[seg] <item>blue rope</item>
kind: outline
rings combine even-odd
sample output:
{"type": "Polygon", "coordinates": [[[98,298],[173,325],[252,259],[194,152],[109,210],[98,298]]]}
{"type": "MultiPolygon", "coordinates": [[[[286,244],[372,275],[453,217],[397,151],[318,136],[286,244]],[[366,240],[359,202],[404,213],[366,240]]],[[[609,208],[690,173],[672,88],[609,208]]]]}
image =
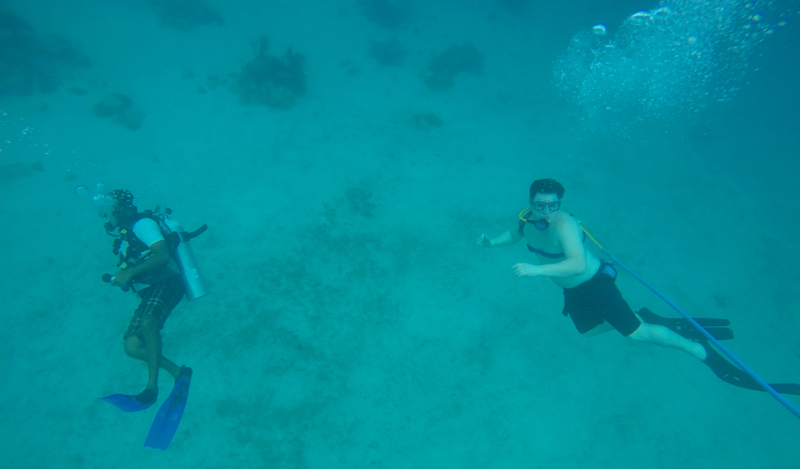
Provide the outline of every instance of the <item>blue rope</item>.
{"type": "Polygon", "coordinates": [[[793,414],[800,419],[800,410],[777,391],[743,362],[690,316],[683,310],[648,282],[619,261],[620,260],[606,249],[602,247],[602,251],[617,265],[621,267],[631,275],[657,295],[694,326],[698,330],[716,347],[728,357],[740,368],[756,381],[760,386],[793,414]]]}

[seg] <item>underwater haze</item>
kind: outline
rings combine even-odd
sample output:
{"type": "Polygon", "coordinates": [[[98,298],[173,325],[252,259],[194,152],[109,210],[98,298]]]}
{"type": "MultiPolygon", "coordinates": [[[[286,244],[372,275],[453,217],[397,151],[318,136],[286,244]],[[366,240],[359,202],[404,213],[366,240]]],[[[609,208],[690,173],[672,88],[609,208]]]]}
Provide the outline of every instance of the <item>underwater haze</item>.
{"type": "MultiPolygon", "coordinates": [[[[554,1],[518,0],[222,0],[0,0],[0,291],[2,295],[0,466],[8,468],[684,468],[800,468],[800,421],[766,393],[730,386],[686,353],[625,339],[617,332],[583,338],[562,312],[564,294],[547,278],[513,277],[511,265],[537,261],[521,242],[501,249],[479,249],[474,240],[515,228],[533,179],[555,178],[566,187],[562,209],[575,215],[599,242],[693,316],[729,318],[737,335],[726,346],[769,382],[800,382],[800,193],[800,2],[793,0],[554,1]],[[162,329],[164,356],[194,369],[191,395],[174,439],[166,452],[142,446],[158,407],[127,414],[97,399],[113,393],[137,394],[147,385],[147,365],[125,356],[122,338],[138,302],[134,294],[103,284],[102,275],[116,272],[112,244],[91,197],[115,189],[130,189],[140,210],[167,206],[189,231],[207,223],[208,231],[191,242],[212,294],[177,306],[162,329]]],[[[676,318],[677,313],[623,271],[616,282],[631,307],[676,318]]],[[[162,371],[158,404],[168,395],[174,380],[162,371]]]]}

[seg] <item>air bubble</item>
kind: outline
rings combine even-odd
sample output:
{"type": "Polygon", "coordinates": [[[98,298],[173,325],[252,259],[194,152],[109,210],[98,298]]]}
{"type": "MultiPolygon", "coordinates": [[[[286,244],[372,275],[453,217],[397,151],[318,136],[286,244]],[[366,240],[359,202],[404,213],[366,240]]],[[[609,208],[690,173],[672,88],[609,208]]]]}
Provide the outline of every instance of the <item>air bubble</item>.
{"type": "Polygon", "coordinates": [[[576,35],[555,65],[553,74],[554,84],[566,98],[579,106],[584,122],[592,121],[599,127],[607,125],[624,129],[629,123],[678,120],[720,99],[729,100],[751,68],[748,63],[761,42],[775,33],[775,27],[786,23],[769,24],[774,2],[759,0],[747,3],[728,0],[673,0],[662,4],[650,11],[639,11],[625,18],[614,36],[610,38],[605,25],[597,25],[576,35]]]}

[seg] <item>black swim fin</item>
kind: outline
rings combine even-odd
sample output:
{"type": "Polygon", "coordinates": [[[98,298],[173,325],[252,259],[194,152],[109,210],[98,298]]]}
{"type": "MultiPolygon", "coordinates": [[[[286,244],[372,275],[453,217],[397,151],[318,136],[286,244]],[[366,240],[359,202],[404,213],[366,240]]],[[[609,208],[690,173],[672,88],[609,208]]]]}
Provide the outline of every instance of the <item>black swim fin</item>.
{"type": "MultiPolygon", "coordinates": [[[[684,337],[693,340],[706,340],[706,337],[687,320],[684,318],[668,318],[657,315],[646,308],[642,308],[637,313],[646,323],[660,325],[672,330],[684,337]]],[[[716,318],[692,318],[696,321],[708,331],[712,336],[718,340],[729,340],[734,339],[734,335],[733,331],[725,326],[730,325],[730,321],[726,319],[716,318]]]]}
{"type": "MultiPolygon", "coordinates": [[[[735,386],[747,389],[766,392],[766,390],[748,374],[727,360],[705,341],[698,341],[705,349],[707,353],[707,357],[704,362],[712,371],[717,376],[724,381],[735,386]]],[[[780,393],[785,394],[800,395],[800,384],[788,383],[770,383],[770,386],[780,393]]]]}

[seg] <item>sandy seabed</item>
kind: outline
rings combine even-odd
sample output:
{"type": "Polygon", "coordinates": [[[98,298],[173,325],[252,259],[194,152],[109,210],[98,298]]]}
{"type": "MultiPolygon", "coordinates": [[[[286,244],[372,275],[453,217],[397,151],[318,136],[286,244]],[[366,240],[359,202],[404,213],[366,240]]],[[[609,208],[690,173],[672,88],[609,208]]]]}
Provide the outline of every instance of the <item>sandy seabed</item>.
{"type": "MultiPolygon", "coordinates": [[[[4,180],[0,188],[3,317],[0,458],[3,467],[150,468],[171,467],[381,468],[798,467],[798,420],[767,395],[726,385],[701,364],[679,352],[627,341],[615,333],[584,339],[562,315],[561,291],[545,279],[515,279],[509,266],[534,260],[522,244],[494,251],[474,247],[479,233],[497,234],[514,225],[533,178],[554,177],[568,188],[564,203],[602,243],[694,315],[731,318],[738,337],[728,346],[769,381],[800,382],[800,324],[797,319],[797,196],[792,191],[798,145],[796,108],[763,99],[767,89],[789,90],[799,70],[767,63],[735,102],[706,110],[700,126],[684,123],[626,138],[586,133],[550,85],[550,67],[573,33],[597,21],[588,8],[571,15],[567,6],[539,6],[519,16],[485,5],[446,2],[418,8],[415,26],[388,32],[364,20],[353,3],[270,2],[221,8],[227,23],[186,32],[161,27],[146,4],[8,2],[39,30],[58,32],[81,44],[94,65],[70,75],[56,94],[3,99],[1,165],[42,163],[46,170],[4,180]],[[157,408],[127,415],[95,399],[108,393],[138,393],[146,382],[145,366],[124,356],[121,338],[137,299],[103,284],[99,277],[114,268],[109,239],[90,202],[72,195],[76,186],[99,183],[132,189],[141,209],[166,204],[189,230],[207,222],[209,231],[192,242],[213,294],[177,307],[163,330],[165,356],[195,369],[191,393],[178,433],[166,453],[141,447],[157,408]],[[227,78],[252,57],[248,40],[265,32],[279,50],[291,45],[308,56],[308,93],[289,111],[242,105],[228,86],[209,86],[208,76],[227,78]],[[430,91],[419,78],[431,52],[471,40],[486,56],[483,76],[460,75],[451,91],[430,91]],[[92,104],[111,92],[125,93],[147,114],[136,132],[91,114],[92,104]],[[370,40],[397,37],[410,51],[404,67],[381,68],[364,53],[370,40]],[[417,113],[436,113],[445,125],[425,127],[414,122],[417,113]],[[69,94],[70,85],[87,89],[87,95],[69,94]]],[[[663,315],[673,315],[666,305],[624,274],[617,283],[634,309],[646,306],[663,315]]],[[[172,379],[162,374],[160,399],[168,395],[172,379]]],[[[635,7],[619,4],[620,15],[635,7]]]]}

